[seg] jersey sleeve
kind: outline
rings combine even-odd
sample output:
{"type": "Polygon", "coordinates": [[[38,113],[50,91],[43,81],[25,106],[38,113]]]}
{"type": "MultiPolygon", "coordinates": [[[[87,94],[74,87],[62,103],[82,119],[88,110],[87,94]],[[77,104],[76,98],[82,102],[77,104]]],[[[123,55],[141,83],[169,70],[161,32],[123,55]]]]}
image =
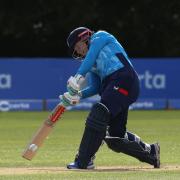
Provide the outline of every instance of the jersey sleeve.
{"type": "Polygon", "coordinates": [[[81,91],[82,99],[93,96],[94,95],[99,93],[101,81],[99,77],[94,73],[93,72],[89,72],[87,75],[86,80],[87,78],[87,86],[83,89],[81,91]]]}
{"type": "Polygon", "coordinates": [[[108,44],[111,39],[108,35],[104,35],[102,36],[98,36],[93,38],[86,56],[82,63],[77,72],[77,74],[82,74],[80,75],[85,76],[90,70],[93,66],[95,63],[99,53],[102,48],[107,44],[108,44]]]}

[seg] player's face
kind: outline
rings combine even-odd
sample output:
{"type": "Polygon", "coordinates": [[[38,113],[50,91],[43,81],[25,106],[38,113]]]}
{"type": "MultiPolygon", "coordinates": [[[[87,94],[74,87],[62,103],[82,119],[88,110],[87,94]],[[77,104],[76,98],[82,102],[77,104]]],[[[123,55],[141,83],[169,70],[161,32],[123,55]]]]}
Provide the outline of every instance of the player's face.
{"type": "Polygon", "coordinates": [[[86,56],[88,50],[88,46],[87,46],[86,42],[82,41],[78,41],[80,42],[77,42],[74,48],[74,53],[77,57],[82,58],[86,56]]]}

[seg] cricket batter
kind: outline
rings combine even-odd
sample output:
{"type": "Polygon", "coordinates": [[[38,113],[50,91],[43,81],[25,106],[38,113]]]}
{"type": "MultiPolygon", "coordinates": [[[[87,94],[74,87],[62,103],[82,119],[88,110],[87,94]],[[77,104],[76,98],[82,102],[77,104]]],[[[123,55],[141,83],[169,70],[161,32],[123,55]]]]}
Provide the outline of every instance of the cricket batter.
{"type": "Polygon", "coordinates": [[[86,98],[98,94],[101,96],[100,102],[94,104],[87,118],[83,135],[78,152],[73,163],[67,165],[67,169],[93,169],[94,165],[93,160],[95,155],[104,140],[111,150],[119,153],[121,152],[136,158],[141,161],[152,165],[156,168],[160,168],[160,147],[158,143],[152,144],[148,144],[142,141],[139,136],[131,132],[127,131],[126,127],[128,115],[128,109],[131,104],[137,100],[139,93],[139,80],[137,74],[126,53],[122,46],[113,35],[105,31],[101,31],[94,32],[87,28],[83,27],[80,27],[73,30],[68,36],[67,41],[68,46],[72,54],[73,58],[83,60],[75,76],[69,78],[67,85],[68,92],[64,93],[61,97],[62,102],[67,105],[73,105],[78,103],[80,98],[86,98]],[[85,80],[88,84],[84,89],[80,89],[81,85],[85,80]]]}

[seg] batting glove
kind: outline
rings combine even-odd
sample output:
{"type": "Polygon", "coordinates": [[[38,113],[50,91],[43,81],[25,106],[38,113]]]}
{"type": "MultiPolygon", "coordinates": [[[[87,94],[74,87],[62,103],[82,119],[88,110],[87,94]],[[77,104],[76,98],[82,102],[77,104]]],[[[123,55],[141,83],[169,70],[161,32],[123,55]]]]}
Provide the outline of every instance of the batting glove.
{"type": "Polygon", "coordinates": [[[65,107],[75,105],[79,103],[80,99],[81,98],[77,95],[72,96],[69,92],[68,92],[64,93],[64,94],[59,96],[60,99],[62,103],[65,107]]]}
{"type": "Polygon", "coordinates": [[[81,84],[85,81],[85,78],[81,75],[78,74],[73,77],[72,75],[68,80],[67,83],[67,88],[68,92],[72,95],[78,95],[79,93],[81,84]]]}

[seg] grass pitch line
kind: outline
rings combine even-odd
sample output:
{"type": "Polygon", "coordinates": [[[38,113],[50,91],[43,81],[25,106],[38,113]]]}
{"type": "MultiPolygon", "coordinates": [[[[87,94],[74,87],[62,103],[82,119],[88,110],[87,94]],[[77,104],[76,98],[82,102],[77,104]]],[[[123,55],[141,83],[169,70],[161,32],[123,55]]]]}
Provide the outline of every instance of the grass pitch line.
{"type": "Polygon", "coordinates": [[[96,169],[92,170],[69,170],[64,167],[34,167],[30,168],[30,167],[9,168],[0,168],[0,175],[14,175],[33,174],[39,174],[50,173],[55,174],[62,173],[66,173],[74,171],[88,172],[113,172],[132,171],[148,171],[146,172],[153,171],[180,171],[180,165],[166,165],[164,166],[163,166],[159,169],[155,169],[149,166],[141,166],[143,167],[137,166],[98,166],[96,169]]]}

